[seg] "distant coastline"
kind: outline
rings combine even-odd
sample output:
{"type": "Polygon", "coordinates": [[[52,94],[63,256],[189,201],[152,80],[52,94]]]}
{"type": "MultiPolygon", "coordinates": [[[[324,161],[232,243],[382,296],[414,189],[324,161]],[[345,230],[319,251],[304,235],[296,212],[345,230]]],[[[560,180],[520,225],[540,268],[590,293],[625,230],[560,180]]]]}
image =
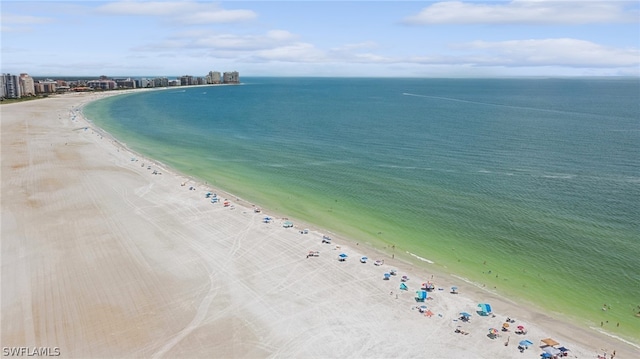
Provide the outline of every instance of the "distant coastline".
{"type": "Polygon", "coordinates": [[[6,73],[0,74],[0,100],[8,99],[13,101],[26,98],[40,98],[55,94],[60,94],[70,92],[86,92],[140,89],[208,85],[229,84],[241,84],[238,71],[220,73],[216,71],[211,71],[204,77],[185,75],[170,79],[166,77],[155,77],[151,78],[139,77],[131,77],[115,78],[103,75],[98,78],[93,77],[59,77],[55,79],[49,78],[31,77],[28,73],[22,73],[18,76],[6,73]]]}

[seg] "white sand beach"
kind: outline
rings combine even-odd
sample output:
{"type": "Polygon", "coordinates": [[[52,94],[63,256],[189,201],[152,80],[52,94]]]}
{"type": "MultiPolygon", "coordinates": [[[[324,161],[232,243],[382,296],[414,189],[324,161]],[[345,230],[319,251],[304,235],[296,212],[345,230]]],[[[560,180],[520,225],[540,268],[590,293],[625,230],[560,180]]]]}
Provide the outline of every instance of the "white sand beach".
{"type": "Polygon", "coordinates": [[[73,109],[107,94],[70,94],[1,106],[1,344],[2,348],[35,347],[59,348],[61,358],[540,358],[542,339],[551,337],[570,350],[567,357],[594,358],[599,354],[616,352],[616,358],[639,358],[638,348],[588,328],[575,327],[556,314],[541,312],[530,306],[517,303],[449,275],[430,270],[428,262],[419,267],[335,235],[332,244],[321,244],[323,231],[292,219],[295,228],[283,228],[283,216],[263,208],[261,213],[254,212],[252,204],[178,174],[136,154],[101,133],[73,109]],[[423,304],[415,302],[415,291],[428,279],[437,287],[423,304]],[[489,328],[500,329],[508,316],[516,321],[496,339],[488,338],[489,328]],[[477,303],[491,303],[495,316],[479,316],[476,312],[477,303]],[[227,208],[204,197],[208,190],[231,202],[227,208]],[[534,344],[522,353],[516,348],[523,338],[534,344]],[[458,320],[460,311],[473,314],[468,324],[458,320]],[[407,291],[399,290],[401,275],[408,275],[407,291]],[[424,304],[434,315],[425,317],[416,307],[424,304]],[[395,267],[399,274],[383,281],[383,274],[395,267]],[[518,324],[529,329],[526,335],[514,334],[518,324]],[[336,260],[341,252],[349,254],[345,262],[336,260]],[[271,223],[262,223],[265,214],[275,217],[271,223]],[[307,258],[308,251],[318,251],[320,256],[307,258]],[[456,285],[460,294],[450,294],[450,286],[456,285]],[[365,254],[370,260],[363,264],[358,259],[365,254]],[[298,232],[304,228],[312,228],[308,235],[298,232]],[[385,260],[382,266],[373,265],[376,259],[385,260]],[[470,334],[455,333],[456,328],[470,334]]]}

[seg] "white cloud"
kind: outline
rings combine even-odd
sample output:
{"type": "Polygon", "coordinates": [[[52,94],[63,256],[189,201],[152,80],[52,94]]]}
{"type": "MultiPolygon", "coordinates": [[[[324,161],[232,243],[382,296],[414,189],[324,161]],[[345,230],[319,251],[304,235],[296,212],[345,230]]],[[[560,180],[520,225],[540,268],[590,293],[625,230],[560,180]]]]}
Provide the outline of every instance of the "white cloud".
{"type": "Polygon", "coordinates": [[[202,3],[189,1],[149,2],[127,1],[108,3],[97,8],[98,13],[110,15],[126,15],[149,16],[156,16],[163,17],[170,21],[174,21],[183,24],[230,23],[251,20],[256,18],[257,14],[250,10],[226,10],[213,3],[202,3]]]}
{"type": "Polygon", "coordinates": [[[298,38],[298,36],[284,30],[271,30],[267,32],[266,37],[275,40],[279,41],[283,41],[292,40],[298,38]]]}
{"type": "Polygon", "coordinates": [[[469,66],[474,68],[495,67],[527,68],[546,67],[586,69],[587,68],[628,68],[637,73],[640,66],[640,48],[614,48],[583,40],[567,38],[552,38],[550,39],[534,39],[491,42],[485,41],[476,41],[452,46],[450,53],[429,54],[418,56],[387,56],[369,52],[347,51],[348,45],[340,48],[340,51],[323,51],[310,44],[297,43],[276,48],[257,51],[250,56],[253,61],[283,61],[309,63],[309,62],[326,63],[378,64],[383,65],[397,64],[438,65],[447,66],[456,65],[469,66]]]}
{"type": "Polygon", "coordinates": [[[310,62],[315,63],[328,61],[325,53],[312,45],[307,43],[295,43],[288,45],[264,50],[256,51],[250,59],[257,62],[272,61],[297,62],[302,62],[306,63],[310,62]]]}
{"type": "Polygon", "coordinates": [[[287,31],[281,30],[273,30],[269,31],[264,34],[249,35],[227,34],[213,33],[209,31],[198,30],[182,32],[160,43],[148,45],[139,48],[136,50],[151,51],[166,49],[196,49],[241,51],[264,50],[291,44],[299,37],[287,31]]]}
{"type": "Polygon", "coordinates": [[[31,16],[25,15],[18,15],[10,13],[2,12],[0,15],[0,22],[2,25],[0,29],[3,32],[15,32],[13,33],[22,32],[30,32],[34,30],[32,26],[35,25],[45,24],[53,22],[53,19],[44,17],[31,16]]]}
{"type": "Polygon", "coordinates": [[[506,3],[475,3],[456,1],[439,2],[425,8],[417,14],[404,19],[403,23],[418,25],[441,24],[578,24],[601,23],[638,22],[638,10],[628,10],[627,6],[634,3],[619,1],[550,1],[537,0],[516,0],[506,3]]]}
{"type": "Polygon", "coordinates": [[[218,34],[208,33],[202,31],[182,33],[159,44],[148,46],[142,50],[157,52],[174,51],[178,48],[182,54],[191,54],[195,51],[207,51],[207,58],[234,58],[239,62],[264,63],[286,62],[291,63],[341,64],[383,65],[404,64],[446,66],[468,66],[472,68],[500,67],[519,68],[536,68],[549,67],[582,69],[589,68],[640,68],[640,50],[636,48],[615,48],[579,39],[565,38],[516,40],[489,42],[480,40],[452,45],[447,52],[406,56],[391,56],[371,51],[375,47],[375,43],[348,44],[325,51],[311,44],[299,41],[297,35],[281,30],[273,30],[263,34],[251,35],[218,34]]]}
{"type": "Polygon", "coordinates": [[[496,42],[476,41],[458,46],[460,48],[475,51],[481,51],[481,53],[473,55],[475,63],[482,64],[517,66],[556,66],[579,67],[617,67],[640,66],[640,50],[636,48],[623,49],[609,47],[587,41],[568,38],[557,38],[553,39],[537,39],[504,41],[496,42]]]}
{"type": "Polygon", "coordinates": [[[372,41],[365,41],[365,42],[349,44],[345,44],[339,47],[331,49],[332,51],[337,52],[350,51],[358,49],[370,49],[377,48],[378,44],[372,41]]]}
{"type": "Polygon", "coordinates": [[[1,15],[1,22],[4,24],[16,24],[23,25],[44,24],[49,23],[53,21],[52,19],[44,17],[31,16],[25,15],[19,15],[8,13],[3,12],[1,15]]]}

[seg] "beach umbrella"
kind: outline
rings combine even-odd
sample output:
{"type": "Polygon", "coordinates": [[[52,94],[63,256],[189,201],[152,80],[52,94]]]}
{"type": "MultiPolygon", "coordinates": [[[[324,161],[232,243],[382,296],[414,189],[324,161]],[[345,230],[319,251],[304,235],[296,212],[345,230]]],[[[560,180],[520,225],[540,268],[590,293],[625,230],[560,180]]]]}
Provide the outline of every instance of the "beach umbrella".
{"type": "Polygon", "coordinates": [[[556,346],[560,344],[556,341],[550,338],[545,338],[547,339],[542,339],[541,341],[548,346],[556,346]]]}
{"type": "Polygon", "coordinates": [[[451,289],[452,292],[456,292],[458,289],[458,287],[456,286],[452,286],[451,289]]]}
{"type": "Polygon", "coordinates": [[[482,303],[477,305],[477,307],[481,309],[478,312],[485,316],[491,313],[492,311],[490,304],[485,303],[482,303]]]}
{"type": "Polygon", "coordinates": [[[526,328],[524,326],[520,325],[516,327],[518,328],[516,329],[520,330],[524,330],[526,328]]]}
{"type": "Polygon", "coordinates": [[[460,312],[460,315],[464,317],[468,318],[472,315],[466,312],[460,312]]]}
{"type": "Polygon", "coordinates": [[[506,322],[501,326],[504,328],[509,328],[509,323],[506,323],[506,322]]]}
{"type": "Polygon", "coordinates": [[[533,345],[533,342],[530,341],[526,339],[524,340],[522,340],[519,342],[519,346],[527,348],[526,347],[533,345]]]}
{"type": "Polygon", "coordinates": [[[498,330],[494,328],[490,328],[489,330],[489,334],[494,335],[498,334],[498,330]]]}
{"type": "Polygon", "coordinates": [[[546,353],[548,353],[553,356],[560,354],[561,354],[561,352],[560,350],[550,346],[548,346],[541,349],[546,353]]]}

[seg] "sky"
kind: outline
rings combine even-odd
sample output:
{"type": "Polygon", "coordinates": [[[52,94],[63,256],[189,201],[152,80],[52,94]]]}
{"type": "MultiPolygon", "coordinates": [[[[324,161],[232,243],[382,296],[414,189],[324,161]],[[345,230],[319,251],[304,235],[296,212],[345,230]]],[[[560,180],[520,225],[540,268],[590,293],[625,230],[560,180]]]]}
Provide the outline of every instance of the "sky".
{"type": "Polygon", "coordinates": [[[640,76],[640,1],[555,0],[471,1],[133,1],[1,1],[1,48],[0,69],[2,73],[28,73],[33,76],[204,76],[210,71],[238,71],[242,76],[464,77],[579,76],[640,76]]]}

